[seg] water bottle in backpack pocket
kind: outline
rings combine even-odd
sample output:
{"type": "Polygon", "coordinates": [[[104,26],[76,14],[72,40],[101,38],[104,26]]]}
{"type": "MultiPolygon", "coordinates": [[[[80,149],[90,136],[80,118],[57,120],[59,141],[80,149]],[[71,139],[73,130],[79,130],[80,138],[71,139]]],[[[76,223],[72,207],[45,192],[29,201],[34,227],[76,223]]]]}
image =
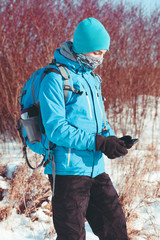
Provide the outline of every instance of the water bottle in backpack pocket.
{"type": "Polygon", "coordinates": [[[35,104],[34,104],[29,108],[27,108],[21,111],[21,121],[23,126],[24,126],[28,139],[31,144],[39,142],[41,142],[42,138],[42,136],[40,128],[40,124],[39,123],[40,119],[39,112],[40,114],[39,106],[35,104]]]}

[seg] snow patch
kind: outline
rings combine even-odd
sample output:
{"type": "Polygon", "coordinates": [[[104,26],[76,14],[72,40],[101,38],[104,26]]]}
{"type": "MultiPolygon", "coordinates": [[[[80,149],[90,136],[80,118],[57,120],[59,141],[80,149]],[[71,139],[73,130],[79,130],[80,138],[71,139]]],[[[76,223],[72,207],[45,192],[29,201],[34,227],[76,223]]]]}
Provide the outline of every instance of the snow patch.
{"type": "Polygon", "coordinates": [[[16,162],[11,162],[6,165],[7,171],[6,177],[9,179],[11,179],[13,174],[17,169],[18,165],[16,162]]]}

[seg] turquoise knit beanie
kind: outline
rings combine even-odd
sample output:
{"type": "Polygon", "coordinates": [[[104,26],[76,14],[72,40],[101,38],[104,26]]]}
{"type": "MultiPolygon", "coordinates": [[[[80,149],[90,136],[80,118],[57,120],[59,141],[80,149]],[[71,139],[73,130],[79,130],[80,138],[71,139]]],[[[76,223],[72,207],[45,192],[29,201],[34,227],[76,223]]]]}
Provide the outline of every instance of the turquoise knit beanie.
{"type": "Polygon", "coordinates": [[[109,52],[110,41],[110,37],[108,33],[104,27],[101,22],[94,18],[89,18],[85,19],[79,23],[75,31],[73,39],[73,51],[76,53],[87,53],[95,51],[104,50],[108,50],[109,52]]]}

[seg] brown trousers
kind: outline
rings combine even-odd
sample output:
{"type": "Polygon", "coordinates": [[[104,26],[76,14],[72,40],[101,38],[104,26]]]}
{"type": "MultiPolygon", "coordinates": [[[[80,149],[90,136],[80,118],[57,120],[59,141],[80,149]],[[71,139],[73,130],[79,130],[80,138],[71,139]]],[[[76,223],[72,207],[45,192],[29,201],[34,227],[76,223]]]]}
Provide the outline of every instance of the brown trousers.
{"type": "MultiPolygon", "coordinates": [[[[54,225],[57,233],[57,240],[84,240],[86,239],[84,218],[86,218],[94,234],[98,236],[100,240],[129,240],[127,234],[126,225],[126,221],[118,197],[117,193],[114,188],[111,181],[109,176],[105,173],[104,173],[94,178],[91,178],[87,176],[78,176],[74,175],[70,176],[57,175],[55,183],[55,194],[52,200],[53,216],[54,225]]],[[[49,179],[52,186],[52,175],[49,175],[49,179]]]]}

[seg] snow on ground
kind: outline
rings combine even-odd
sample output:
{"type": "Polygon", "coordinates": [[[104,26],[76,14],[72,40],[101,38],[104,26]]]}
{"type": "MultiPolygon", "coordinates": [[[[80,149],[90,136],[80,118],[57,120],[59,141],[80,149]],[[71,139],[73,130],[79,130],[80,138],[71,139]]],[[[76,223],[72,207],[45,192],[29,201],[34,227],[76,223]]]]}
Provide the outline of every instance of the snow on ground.
{"type": "MultiPolygon", "coordinates": [[[[43,213],[39,210],[37,210],[41,212],[37,213],[37,214],[43,218],[38,221],[32,222],[31,220],[23,215],[19,215],[13,210],[12,214],[8,219],[3,221],[0,225],[0,233],[1,239],[6,240],[51,240],[56,239],[56,234],[53,239],[48,231],[49,227],[52,223],[50,218],[45,216],[45,221],[44,218],[43,213]]],[[[90,228],[88,224],[86,222],[86,239],[89,240],[98,240],[98,238],[92,233],[90,228]]]]}
{"type": "MultiPolygon", "coordinates": [[[[52,219],[46,215],[44,213],[40,208],[36,213],[39,219],[38,221],[32,222],[30,218],[28,218],[23,215],[18,215],[14,208],[11,215],[11,216],[3,220],[0,224],[0,238],[4,240],[51,240],[52,238],[49,232],[50,226],[52,226],[52,219]]],[[[156,199],[147,199],[147,203],[138,197],[135,200],[133,206],[132,206],[136,213],[139,217],[135,220],[134,225],[134,230],[140,230],[145,229],[143,233],[147,232],[149,234],[157,234],[156,237],[151,238],[150,240],[160,240],[160,190],[156,199]],[[150,228],[151,225],[154,226],[154,230],[150,228]]],[[[148,149],[146,147],[155,142],[157,143],[157,152],[158,158],[157,160],[160,167],[160,141],[159,137],[160,127],[159,115],[155,118],[155,109],[153,106],[152,101],[155,100],[151,97],[149,106],[147,106],[146,118],[143,124],[143,129],[142,133],[139,138],[139,142],[133,149],[131,153],[127,158],[135,156],[142,159],[142,167],[143,165],[143,160],[147,154],[148,149]],[[154,120],[154,128],[151,126],[154,120]]],[[[5,154],[1,154],[2,150],[2,144],[0,144],[0,162],[6,164],[7,170],[7,178],[10,179],[13,173],[17,168],[20,164],[24,162],[22,155],[21,149],[21,145],[17,143],[13,142],[8,142],[8,148],[5,154]]],[[[149,172],[144,175],[144,181],[148,181],[148,185],[149,184],[153,185],[156,181],[160,183],[160,168],[153,172],[149,172]]],[[[116,188],[116,182],[119,176],[112,167],[113,160],[111,161],[105,157],[106,171],[110,176],[116,188]]],[[[87,222],[85,225],[86,229],[86,240],[99,240],[93,233],[87,222]]],[[[4,189],[4,192],[8,190],[10,186],[1,175],[0,180],[0,188],[4,189]]],[[[130,123],[126,126],[132,125],[130,129],[128,128],[127,134],[130,134],[135,137],[132,127],[133,125],[130,123]]],[[[146,240],[145,236],[141,235],[136,237],[135,240],[146,240]]],[[[117,135],[122,136],[123,121],[121,122],[122,126],[117,135]]],[[[0,203],[0,208],[7,204],[3,199],[0,203]]],[[[158,113],[160,113],[160,98],[159,100],[158,113]]],[[[115,160],[120,162],[121,166],[121,160],[123,163],[123,158],[115,160]]],[[[142,110],[140,107],[137,111],[141,114],[142,110]]],[[[120,124],[117,120],[117,129],[120,124]]],[[[125,110],[120,114],[126,114],[125,110]]],[[[118,174],[122,174],[119,171],[118,174]]],[[[54,235],[54,240],[56,237],[54,235]]]]}
{"type": "MultiPolygon", "coordinates": [[[[24,215],[20,215],[16,213],[15,209],[13,209],[12,214],[11,216],[6,219],[3,220],[0,224],[0,239],[7,240],[49,240],[53,239],[50,232],[49,233],[50,228],[52,225],[52,218],[48,216],[40,209],[36,212],[36,216],[37,216],[39,220],[34,222],[32,222],[30,218],[29,218],[24,215]]],[[[21,150],[21,144],[14,142],[10,142],[10,140],[7,144],[7,148],[5,151],[4,148],[1,143],[0,146],[0,157],[1,155],[0,161],[4,164],[2,165],[6,164],[7,173],[6,175],[7,179],[11,178],[14,171],[16,171],[17,167],[25,161],[21,150]],[[1,156],[2,151],[3,152],[2,156],[1,156]]],[[[85,225],[86,231],[86,240],[98,240],[98,239],[93,233],[90,227],[86,221],[85,225]]],[[[0,176],[0,186],[4,191],[3,195],[10,187],[8,183],[6,182],[2,176],[0,176]]],[[[1,201],[0,202],[0,208],[4,206],[5,204],[9,204],[4,200],[3,200],[1,201]]],[[[54,235],[54,239],[56,239],[56,235],[54,235]]]]}

